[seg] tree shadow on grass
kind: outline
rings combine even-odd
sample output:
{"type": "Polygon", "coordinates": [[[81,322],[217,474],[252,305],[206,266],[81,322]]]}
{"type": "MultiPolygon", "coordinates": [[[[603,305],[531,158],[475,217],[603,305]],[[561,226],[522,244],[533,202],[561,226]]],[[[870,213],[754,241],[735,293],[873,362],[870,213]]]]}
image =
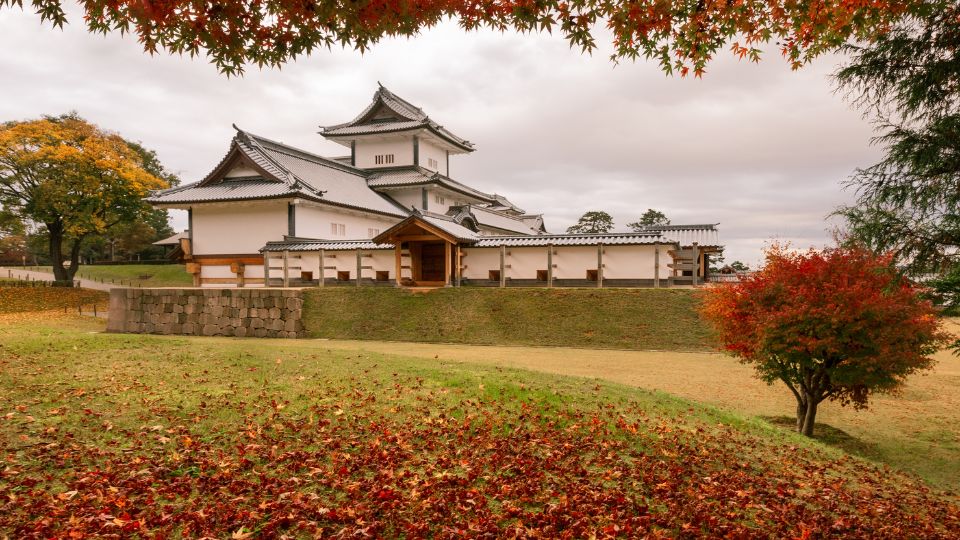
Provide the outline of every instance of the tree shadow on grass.
{"type": "MultiPolygon", "coordinates": [[[[841,449],[849,454],[876,461],[879,455],[876,445],[864,441],[828,424],[816,422],[814,439],[827,445],[841,449]]],[[[788,416],[761,416],[760,418],[778,427],[794,431],[796,427],[796,419],[788,416]]]]}

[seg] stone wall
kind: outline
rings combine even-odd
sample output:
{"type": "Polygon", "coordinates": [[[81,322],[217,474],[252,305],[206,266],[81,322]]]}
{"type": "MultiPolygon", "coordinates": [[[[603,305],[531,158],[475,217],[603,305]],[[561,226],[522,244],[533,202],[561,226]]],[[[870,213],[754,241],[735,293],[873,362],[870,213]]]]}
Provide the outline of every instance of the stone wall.
{"type": "Polygon", "coordinates": [[[112,332],[217,336],[298,338],[304,335],[302,316],[303,297],[301,290],[281,289],[247,288],[221,289],[199,288],[115,289],[110,290],[110,307],[107,331],[112,332]]]}

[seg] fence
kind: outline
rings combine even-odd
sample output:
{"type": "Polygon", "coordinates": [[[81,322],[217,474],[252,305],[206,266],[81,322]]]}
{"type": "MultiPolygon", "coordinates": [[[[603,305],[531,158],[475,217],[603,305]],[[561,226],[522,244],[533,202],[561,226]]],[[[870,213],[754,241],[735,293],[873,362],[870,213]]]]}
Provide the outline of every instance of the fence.
{"type": "Polygon", "coordinates": [[[8,270],[8,274],[6,278],[0,278],[0,287],[21,287],[25,288],[34,287],[80,287],[80,280],[68,282],[48,280],[40,280],[30,277],[14,277],[11,270],[8,270]]]}
{"type": "Polygon", "coordinates": [[[722,274],[708,274],[706,281],[709,283],[738,283],[753,273],[751,272],[742,272],[744,273],[722,274]]]}

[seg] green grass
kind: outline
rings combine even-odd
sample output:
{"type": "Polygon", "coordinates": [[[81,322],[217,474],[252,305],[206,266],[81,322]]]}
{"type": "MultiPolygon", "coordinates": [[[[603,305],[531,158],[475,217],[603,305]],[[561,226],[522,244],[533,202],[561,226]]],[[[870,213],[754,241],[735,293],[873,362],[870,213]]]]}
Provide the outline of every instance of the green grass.
{"type": "Polygon", "coordinates": [[[455,288],[416,293],[390,288],[327,288],[309,289],[305,294],[304,323],[309,335],[324,338],[513,345],[564,346],[596,348],[683,350],[703,350],[707,348],[708,334],[696,311],[696,291],[679,289],[539,289],[455,288]]]}
{"type": "Polygon", "coordinates": [[[948,497],[931,491],[920,481],[753,419],[664,394],[597,380],[375,352],[331,349],[323,341],[204,338],[101,334],[102,322],[75,317],[18,319],[0,326],[0,456],[0,537],[160,534],[166,536],[375,536],[666,536],[799,537],[809,530],[813,537],[956,537],[960,532],[960,511],[948,497]]]}
{"type": "MultiPolygon", "coordinates": [[[[168,264],[166,265],[84,265],[80,267],[76,278],[87,279],[118,284],[122,281],[124,285],[148,287],[164,287],[193,286],[192,276],[186,273],[183,265],[177,264],[168,264]]],[[[51,271],[50,267],[40,267],[42,271],[51,271]]]]}

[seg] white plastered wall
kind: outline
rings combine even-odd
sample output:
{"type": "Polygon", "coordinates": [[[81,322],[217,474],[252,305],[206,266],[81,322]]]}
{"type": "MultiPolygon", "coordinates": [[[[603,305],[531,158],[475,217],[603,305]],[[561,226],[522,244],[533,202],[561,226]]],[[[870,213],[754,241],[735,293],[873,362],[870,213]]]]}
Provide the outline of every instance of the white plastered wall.
{"type": "MultiPolygon", "coordinates": [[[[603,246],[604,279],[654,279],[654,245],[632,245],[628,246],[603,246]]],[[[597,246],[555,246],[552,261],[554,265],[553,274],[554,279],[586,279],[587,271],[597,269],[597,246]]],[[[547,247],[506,247],[505,274],[508,279],[536,279],[538,270],[547,270],[547,247]]],[[[464,278],[483,280],[489,279],[489,271],[500,269],[500,247],[486,248],[464,248],[464,278]]],[[[661,245],[660,278],[664,279],[668,276],[666,246],[661,245]]]]}
{"type": "Polygon", "coordinates": [[[370,228],[382,232],[399,222],[401,218],[394,218],[372,214],[368,215],[342,211],[334,207],[322,205],[301,204],[296,207],[296,236],[307,238],[314,238],[335,240],[342,239],[358,240],[370,238],[370,228]],[[345,232],[342,236],[331,234],[331,223],[345,224],[345,232]]]}
{"type": "Polygon", "coordinates": [[[444,175],[448,175],[446,151],[438,146],[421,139],[419,142],[419,162],[420,166],[430,170],[437,171],[444,175]],[[430,158],[437,160],[437,167],[430,167],[430,158]]]}
{"type": "Polygon", "coordinates": [[[355,147],[355,161],[357,168],[372,169],[384,167],[393,167],[407,165],[413,165],[413,143],[410,135],[402,138],[379,140],[357,140],[355,147]],[[376,164],[374,156],[394,154],[394,163],[376,164]]]}
{"type": "MultiPolygon", "coordinates": [[[[287,232],[287,200],[227,205],[197,205],[193,207],[192,224],[193,254],[198,255],[246,254],[255,255],[269,241],[281,240],[287,232]]],[[[207,277],[226,277],[224,276],[203,276],[207,277]]]]}
{"type": "MultiPolygon", "coordinates": [[[[499,270],[500,266],[500,247],[493,248],[462,248],[462,253],[466,255],[462,257],[462,264],[464,268],[462,272],[462,277],[469,279],[480,280],[485,280],[489,279],[489,270],[499,270]]],[[[509,269],[506,276],[510,276],[509,269]]]]}

